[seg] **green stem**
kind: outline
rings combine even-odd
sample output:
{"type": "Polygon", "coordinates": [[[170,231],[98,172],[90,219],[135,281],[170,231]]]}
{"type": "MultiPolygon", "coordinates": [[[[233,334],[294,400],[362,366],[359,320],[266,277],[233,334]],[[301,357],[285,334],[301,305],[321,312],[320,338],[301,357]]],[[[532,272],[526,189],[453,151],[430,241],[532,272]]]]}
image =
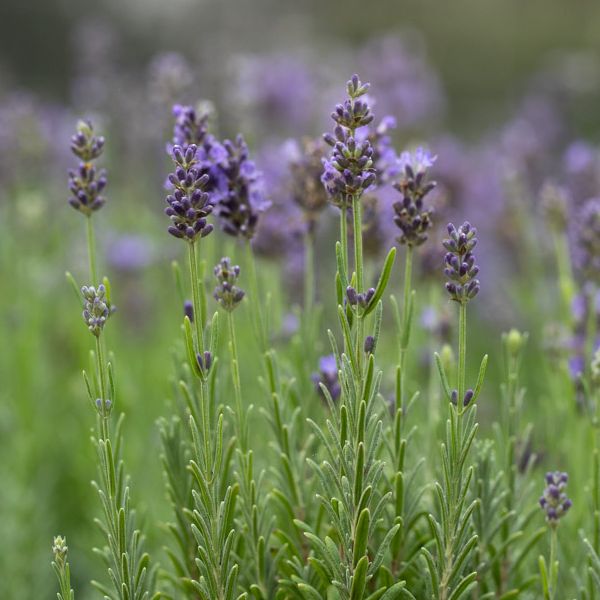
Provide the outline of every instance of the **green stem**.
{"type": "Polygon", "coordinates": [[[97,278],[96,255],[96,250],[94,229],[92,217],[91,215],[87,217],[87,240],[89,263],[89,272],[92,285],[96,286],[99,282],[97,278]]]}
{"type": "Polygon", "coordinates": [[[550,589],[550,598],[554,599],[556,591],[558,580],[557,546],[557,532],[556,527],[551,527],[550,561],[550,581],[549,585],[550,589]]]}
{"type": "Polygon", "coordinates": [[[305,318],[310,316],[315,299],[315,281],[314,258],[314,236],[311,231],[307,231],[304,237],[304,248],[305,252],[304,263],[304,310],[305,318]]]}
{"type": "Polygon", "coordinates": [[[354,236],[354,252],[355,266],[357,285],[357,290],[360,294],[364,289],[363,274],[363,262],[362,239],[362,208],[359,195],[354,195],[352,198],[353,222],[354,236]]]}
{"type": "Polygon", "coordinates": [[[345,276],[349,279],[348,270],[348,245],[347,222],[347,203],[348,202],[344,201],[341,207],[340,218],[340,238],[342,253],[342,259],[344,271],[345,276]]]}
{"type": "Polygon", "coordinates": [[[99,335],[96,338],[96,358],[98,375],[100,386],[100,390],[101,412],[99,418],[99,432],[103,440],[107,440],[109,437],[108,416],[106,413],[106,408],[105,403],[107,399],[107,391],[105,371],[105,363],[103,346],[99,335]]]}
{"type": "Polygon", "coordinates": [[[458,374],[458,398],[457,402],[458,408],[458,412],[462,413],[464,407],[462,405],[465,392],[466,368],[466,302],[460,302],[459,321],[459,351],[458,374]]]}
{"type": "Polygon", "coordinates": [[[233,314],[233,312],[228,310],[228,322],[230,341],[230,347],[232,364],[231,368],[236,409],[236,419],[241,450],[244,454],[248,451],[247,439],[247,435],[243,410],[242,401],[237,345],[233,314]]]}
{"type": "Polygon", "coordinates": [[[563,232],[553,232],[553,238],[558,274],[562,313],[565,323],[571,323],[571,306],[574,290],[574,283],[572,271],[570,263],[570,256],[566,234],[563,232]]]}
{"type": "Polygon", "coordinates": [[[260,349],[262,354],[266,353],[267,349],[267,339],[265,329],[263,316],[261,308],[261,300],[259,292],[258,278],[257,273],[255,260],[250,241],[248,239],[246,244],[247,258],[247,264],[249,271],[250,295],[251,295],[249,303],[255,313],[254,319],[255,327],[255,333],[257,337],[260,349]]]}
{"type": "Polygon", "coordinates": [[[192,289],[192,296],[194,316],[194,323],[196,331],[197,345],[198,352],[202,353],[204,349],[202,330],[205,319],[205,303],[203,304],[201,300],[200,287],[198,272],[198,267],[196,253],[196,245],[193,241],[188,244],[189,263],[190,275],[190,281],[192,289]]]}
{"type": "Polygon", "coordinates": [[[406,376],[405,371],[406,359],[410,334],[411,321],[410,316],[410,299],[412,284],[413,246],[408,244],[405,260],[404,286],[403,297],[402,330],[401,334],[400,353],[399,361],[400,363],[400,388],[401,406],[405,410],[406,396],[405,388],[406,376]]]}

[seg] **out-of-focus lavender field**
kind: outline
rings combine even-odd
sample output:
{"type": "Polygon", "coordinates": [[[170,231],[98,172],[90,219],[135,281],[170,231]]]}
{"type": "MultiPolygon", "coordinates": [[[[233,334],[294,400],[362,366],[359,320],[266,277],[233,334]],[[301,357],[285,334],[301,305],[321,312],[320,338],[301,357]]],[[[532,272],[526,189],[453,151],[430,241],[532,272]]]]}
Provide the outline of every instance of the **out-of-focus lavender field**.
{"type": "MultiPolygon", "coordinates": [[[[375,118],[372,128],[392,164],[403,150],[425,147],[437,158],[430,172],[438,187],[430,194],[434,223],[427,243],[415,249],[414,275],[418,292],[411,343],[410,378],[425,398],[415,423],[446,417],[431,356],[456,337],[455,315],[442,287],[446,223],[469,221],[478,227],[481,291],[470,310],[469,352],[491,354],[486,383],[478,404],[482,438],[499,435],[492,423],[503,414],[501,333],[514,328],[530,333],[519,376],[526,391],[517,446],[523,462],[532,457],[533,505],[542,491],[544,471],[569,470],[573,509],[563,522],[560,598],[574,598],[582,586],[578,564],[588,560],[578,531],[593,536],[592,447],[597,432],[589,409],[593,393],[581,382],[598,342],[600,252],[600,5],[582,1],[404,1],[172,0],[105,0],[94,3],[62,1],[0,4],[0,540],[0,593],[5,599],[53,598],[56,590],[50,563],[52,535],[67,535],[76,598],[100,597],[88,583],[105,575],[91,548],[103,543],[92,520],[101,510],[90,480],[96,477],[95,454],[89,439],[94,422],[80,374],[88,366],[90,342],[65,270],[85,283],[87,258],[84,220],[68,205],[67,171],[75,165],[69,142],[80,118],[91,119],[107,141],[102,162],[109,172],[108,202],[96,219],[99,263],[110,278],[118,308],[109,335],[119,382],[119,411],[125,411],[124,452],[142,522],[148,524],[148,548],[165,565],[166,532],[160,525],[172,519],[160,466],[161,443],[156,420],[171,413],[180,350],[182,307],[172,275],[171,261],[186,262],[181,248],[167,233],[163,210],[175,105],[192,105],[209,114],[210,131],[220,140],[243,134],[262,180],[260,193],[271,203],[261,215],[252,245],[257,258],[260,286],[271,293],[272,344],[281,349],[283,369],[293,372],[305,401],[318,399],[319,357],[330,354],[327,330],[337,328],[334,274],[339,209],[330,205],[312,222],[296,201],[294,170],[321,134],[332,129],[330,115],[353,72],[372,85],[368,96],[375,118]],[[303,295],[307,222],[314,228],[317,304],[322,306],[321,327],[310,350],[297,341],[303,295]]],[[[402,248],[392,219],[397,195],[389,179],[363,197],[363,238],[366,278],[375,280],[389,247],[399,246],[389,292],[402,297],[402,248]]],[[[260,363],[252,344],[251,311],[242,304],[238,333],[241,375],[258,399],[260,363]]],[[[259,467],[269,466],[267,425],[256,410],[250,428],[259,467]]],[[[244,256],[231,239],[221,235],[208,246],[208,274],[221,255],[244,256]]],[[[439,444],[425,443],[411,452],[425,458],[433,481],[439,444]]],[[[381,340],[382,363],[395,362],[395,340],[381,340]]],[[[393,395],[394,368],[383,374],[382,395],[393,395]]],[[[319,170],[324,149],[315,150],[313,167],[319,170]]],[[[542,598],[536,590],[522,598],[542,598]]]]}

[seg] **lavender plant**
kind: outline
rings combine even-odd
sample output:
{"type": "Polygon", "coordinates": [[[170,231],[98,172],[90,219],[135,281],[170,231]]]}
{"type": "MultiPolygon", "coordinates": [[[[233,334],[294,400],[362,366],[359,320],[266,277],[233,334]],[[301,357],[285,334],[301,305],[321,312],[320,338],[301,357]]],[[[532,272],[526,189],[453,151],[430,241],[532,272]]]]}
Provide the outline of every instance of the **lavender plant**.
{"type": "Polygon", "coordinates": [[[478,501],[468,502],[468,494],[474,468],[468,464],[469,455],[478,427],[475,421],[475,403],[482,388],[487,362],[487,354],[482,360],[475,389],[466,389],[466,310],[468,302],[478,294],[480,282],[475,278],[478,272],[473,251],[477,243],[476,230],[466,221],[459,229],[452,224],[448,225],[449,238],[443,241],[446,251],[444,273],[449,280],[446,284],[446,289],[452,300],[459,304],[458,368],[456,376],[457,388],[451,389],[440,359],[436,356],[446,399],[449,403],[449,417],[446,428],[446,439],[441,448],[442,468],[442,482],[435,485],[438,513],[438,518],[430,514],[429,522],[434,544],[435,554],[424,546],[422,553],[429,575],[428,594],[435,598],[446,600],[450,598],[457,599],[466,597],[476,584],[477,571],[469,569],[478,539],[472,528],[472,516],[478,501]]]}
{"type": "MultiPolygon", "coordinates": [[[[96,431],[93,440],[97,453],[99,480],[92,482],[101,500],[102,518],[95,521],[104,535],[106,545],[96,551],[106,566],[110,581],[109,585],[95,581],[94,585],[106,598],[115,599],[137,598],[144,600],[160,596],[155,591],[156,568],[150,565],[149,555],[144,550],[144,536],[135,523],[135,511],[131,505],[129,479],[125,472],[122,456],[122,432],[123,414],[114,425],[111,418],[116,398],[116,388],[113,366],[107,359],[103,331],[113,309],[109,280],[105,277],[102,283],[81,287],[81,297],[83,301],[83,319],[95,342],[95,348],[90,352],[91,362],[90,376],[85,370],[83,375],[88,397],[96,415],[96,431]]],[[[84,161],[79,168],[79,175],[69,172],[70,188],[75,197],[69,203],[85,213],[88,219],[89,278],[97,282],[96,254],[91,217],[105,202],[99,194],[107,183],[104,173],[97,178],[91,162],[101,154],[105,139],[93,135],[91,123],[79,122],[77,134],[72,138],[72,151],[84,161]]],[[[54,550],[61,556],[54,560],[63,596],[69,584],[65,542],[58,537],[54,550]]],[[[73,277],[67,273],[70,280],[74,283],[73,277]]]]}
{"type": "MultiPolygon", "coordinates": [[[[430,316],[445,313],[437,278],[421,293],[418,261],[424,248],[430,263],[437,236],[433,219],[437,180],[444,195],[452,178],[426,149],[397,153],[393,146],[393,118],[374,119],[371,90],[355,74],[346,85],[347,98],[331,113],[335,128],[320,141],[295,142],[284,195],[293,208],[284,214],[297,221],[282,236],[298,232],[296,249],[304,245],[303,293],[288,299],[275,288],[277,267],[256,262],[261,218],[281,189],[267,186],[242,134],[221,143],[211,132],[210,116],[199,107],[175,105],[173,138],[166,148],[174,167],[165,182],[168,233],[186,246],[187,269],[172,263],[178,297],[169,315],[181,315],[181,332],[172,349],[173,369],[169,413],[158,421],[162,467],[171,516],[160,542],[169,561],[160,571],[151,563],[135,516],[123,460],[122,418],[114,419],[118,396],[106,335],[112,329],[114,309],[109,279],[99,277],[92,219],[105,203],[106,173],[95,166],[105,144],[88,122],[80,123],[71,148],[81,163],[69,174],[70,204],[86,216],[90,268],[87,286],[74,286],[94,345],[85,382],[97,423],[94,439],[99,467],[100,526],[106,546],[97,551],[108,569],[108,582],[93,584],[106,598],[272,599],[384,600],[425,598],[439,600],[571,597],[571,589],[587,600],[600,597],[600,460],[597,446],[599,387],[596,310],[596,204],[589,200],[571,224],[572,202],[558,187],[544,189],[542,202],[553,231],[563,325],[577,335],[570,354],[578,359],[578,406],[558,402],[553,390],[545,419],[579,426],[594,450],[585,459],[574,461],[567,443],[546,435],[526,420],[525,385],[534,382],[533,401],[543,393],[532,369],[525,368],[528,335],[512,329],[501,337],[504,373],[499,392],[489,391],[481,427],[491,426],[496,438],[478,439],[477,404],[482,391],[488,358],[483,356],[475,382],[469,384],[467,344],[476,331],[467,329],[467,308],[481,291],[475,254],[477,231],[468,223],[447,226],[443,260],[448,306],[457,305],[457,327],[446,317],[432,325],[430,316]],[[329,289],[316,273],[328,261],[319,254],[329,203],[339,210],[339,238],[335,246],[335,277],[329,289]],[[540,505],[535,502],[535,472],[548,455],[568,463],[576,505],[566,496],[566,474],[549,472],[540,505]],[[390,298],[397,336],[389,335],[386,289],[395,286],[393,271],[397,250],[404,253],[403,279],[398,283],[400,302],[390,298]],[[586,559],[558,573],[558,524],[565,522],[560,549],[586,559]],[[383,249],[389,240],[387,224],[395,226],[396,244],[378,266],[366,248],[383,249]],[[578,500],[581,478],[586,478],[591,520],[578,500]],[[291,303],[297,321],[291,333],[280,326],[291,303]],[[571,317],[571,300],[584,298],[585,316],[571,317]],[[581,527],[581,540],[568,540],[567,527],[581,527]],[[421,326],[414,317],[426,297],[421,326]],[[324,338],[332,350],[320,358],[324,338]],[[442,424],[438,414],[447,408],[449,418],[442,424]],[[322,328],[334,316],[339,326],[322,328]],[[549,532],[549,559],[543,558],[549,532]],[[439,460],[428,451],[440,447],[439,460]],[[456,350],[449,344],[456,330],[456,350]],[[576,242],[569,248],[567,232],[576,242]]],[[[74,599],[66,543],[59,535],[52,546],[60,600],[74,599]]],[[[534,322],[531,336],[535,349],[539,332],[534,322]]]]}

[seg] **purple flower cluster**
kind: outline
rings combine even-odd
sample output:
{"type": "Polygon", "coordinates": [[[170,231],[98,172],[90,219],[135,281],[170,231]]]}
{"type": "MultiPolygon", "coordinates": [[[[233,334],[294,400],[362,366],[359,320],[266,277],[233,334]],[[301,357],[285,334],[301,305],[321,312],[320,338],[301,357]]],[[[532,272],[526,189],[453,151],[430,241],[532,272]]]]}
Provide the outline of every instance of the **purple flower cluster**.
{"type": "Polygon", "coordinates": [[[231,265],[231,260],[227,257],[223,257],[214,269],[214,274],[218,282],[213,294],[215,299],[226,311],[231,312],[237,307],[244,297],[245,293],[243,290],[236,286],[236,282],[240,274],[240,267],[231,265]]]}
{"type": "Polygon", "coordinates": [[[235,141],[226,140],[223,144],[226,153],[224,158],[217,164],[224,181],[224,188],[220,194],[218,206],[218,213],[223,231],[229,235],[251,239],[255,234],[260,213],[270,207],[270,202],[265,198],[262,187],[262,174],[258,171],[254,162],[249,159],[248,147],[242,136],[238,135],[235,141]]]}
{"type": "Polygon", "coordinates": [[[361,83],[356,74],[347,84],[348,97],[343,104],[338,104],[330,117],[337,123],[333,134],[325,134],[324,139],[333,149],[329,158],[323,160],[323,170],[322,181],[333,202],[340,207],[348,204],[348,199],[353,196],[359,196],[375,182],[375,169],[373,165],[373,148],[367,136],[360,140],[356,134],[358,128],[364,127],[371,123],[374,118],[367,101],[364,97],[370,85],[361,83]]]}
{"type": "MultiPolygon", "coordinates": [[[[216,192],[223,188],[225,182],[218,165],[226,156],[226,152],[223,146],[209,131],[209,115],[207,111],[202,112],[190,106],[176,104],[173,108],[173,114],[176,118],[173,133],[173,145],[181,146],[186,151],[189,145],[195,145],[195,168],[203,175],[207,174],[209,178],[205,187],[207,193],[216,192]]],[[[173,151],[170,146],[167,151],[173,151]]]]}
{"type": "Polygon", "coordinates": [[[393,204],[395,214],[394,222],[401,231],[401,235],[397,238],[399,243],[411,246],[419,246],[427,240],[427,233],[432,224],[431,217],[433,210],[429,207],[424,207],[423,199],[436,187],[436,182],[427,180],[428,169],[433,165],[437,157],[431,155],[425,150],[419,147],[414,154],[403,152],[400,157],[399,162],[401,169],[401,175],[399,180],[392,185],[402,195],[402,199],[393,204]]]}
{"type": "Polygon", "coordinates": [[[318,371],[311,376],[318,392],[322,394],[320,384],[323,384],[328,391],[333,400],[337,400],[341,394],[341,388],[336,360],[334,355],[330,354],[319,358],[318,371]]]}
{"type": "Polygon", "coordinates": [[[106,200],[102,195],[107,183],[106,173],[105,169],[97,170],[93,163],[103,152],[104,144],[104,137],[95,135],[91,121],[79,121],[77,128],[77,133],[71,137],[71,150],[81,161],[76,169],[69,170],[69,186],[72,196],[69,200],[69,204],[84,214],[89,215],[98,210],[105,204],[106,200]]]}
{"type": "Polygon", "coordinates": [[[445,265],[444,274],[451,280],[446,283],[446,288],[452,300],[461,303],[465,303],[476,296],[480,289],[480,283],[476,276],[480,269],[475,263],[475,258],[472,251],[477,243],[476,229],[466,222],[457,229],[451,222],[447,228],[450,238],[443,240],[443,245],[447,252],[445,256],[445,265]]]}
{"type": "Polygon", "coordinates": [[[568,481],[568,477],[567,473],[557,471],[546,473],[545,479],[547,485],[539,501],[541,507],[546,514],[546,520],[553,527],[557,526],[559,519],[565,515],[573,504],[564,491],[568,481]]]}
{"type": "Polygon", "coordinates": [[[197,166],[197,147],[193,144],[189,144],[186,149],[177,145],[172,148],[171,155],[175,165],[175,170],[168,176],[168,180],[175,190],[166,197],[167,206],[164,213],[171,218],[171,224],[168,229],[169,233],[175,237],[185,239],[191,242],[195,241],[198,237],[206,237],[213,229],[213,225],[207,223],[207,218],[214,208],[208,193],[204,192],[209,179],[209,174],[203,174],[197,166]]]}

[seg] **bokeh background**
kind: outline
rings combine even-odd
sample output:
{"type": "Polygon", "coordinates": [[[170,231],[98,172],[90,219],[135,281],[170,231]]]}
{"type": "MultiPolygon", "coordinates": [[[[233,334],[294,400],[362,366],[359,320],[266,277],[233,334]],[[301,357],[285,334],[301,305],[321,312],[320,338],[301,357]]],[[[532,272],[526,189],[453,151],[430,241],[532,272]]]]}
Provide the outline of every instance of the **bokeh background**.
{"type": "MultiPolygon", "coordinates": [[[[169,266],[182,249],[165,232],[162,185],[168,166],[164,145],[171,136],[173,103],[203,101],[214,113],[214,129],[222,137],[245,133],[274,203],[255,245],[264,257],[262,272],[276,295],[282,337],[290,325],[302,270],[286,194],[286,140],[330,130],[329,113],[342,96],[345,82],[354,71],[372,83],[377,117],[392,114],[398,121],[392,138],[399,149],[422,142],[437,155],[439,218],[471,219],[481,230],[482,300],[477,304],[479,328],[472,347],[499,352],[498,333],[514,325],[531,331],[532,355],[550,350],[564,358],[578,358],[569,332],[551,328],[559,306],[551,242],[543,234],[539,192],[548,179],[566,187],[574,214],[586,199],[599,194],[600,64],[600,4],[591,0],[414,0],[301,0],[99,0],[95,2],[50,1],[0,2],[0,540],[0,589],[4,598],[53,598],[55,593],[50,566],[50,541],[55,533],[67,534],[79,598],[92,597],[88,581],[100,572],[90,547],[98,541],[92,520],[99,507],[89,484],[96,468],[89,438],[93,422],[80,377],[90,342],[64,271],[84,278],[86,267],[84,222],[67,204],[66,171],[72,163],[68,141],[80,116],[92,117],[107,138],[106,164],[110,173],[109,203],[97,220],[103,270],[110,275],[119,307],[118,325],[109,332],[118,372],[121,408],[126,412],[126,458],[135,482],[135,498],[153,524],[169,518],[160,471],[156,418],[167,413],[173,373],[172,349],[177,343],[181,313],[169,266]]],[[[553,363],[524,370],[533,413],[543,405],[550,385],[563,385],[566,397],[575,394],[568,382],[547,379],[553,363]]],[[[419,332],[424,354],[432,332],[441,335],[445,314],[424,311],[419,332]]],[[[318,242],[329,256],[336,214],[324,215],[318,242]]],[[[375,256],[394,240],[384,226],[372,236],[375,256]]],[[[561,432],[546,428],[543,415],[537,425],[540,450],[561,432]]],[[[333,290],[326,260],[320,265],[321,299],[333,290]]],[[[491,409],[502,369],[492,360],[489,393],[491,409]]],[[[161,533],[156,526],[149,546],[160,555],[161,533]]]]}

